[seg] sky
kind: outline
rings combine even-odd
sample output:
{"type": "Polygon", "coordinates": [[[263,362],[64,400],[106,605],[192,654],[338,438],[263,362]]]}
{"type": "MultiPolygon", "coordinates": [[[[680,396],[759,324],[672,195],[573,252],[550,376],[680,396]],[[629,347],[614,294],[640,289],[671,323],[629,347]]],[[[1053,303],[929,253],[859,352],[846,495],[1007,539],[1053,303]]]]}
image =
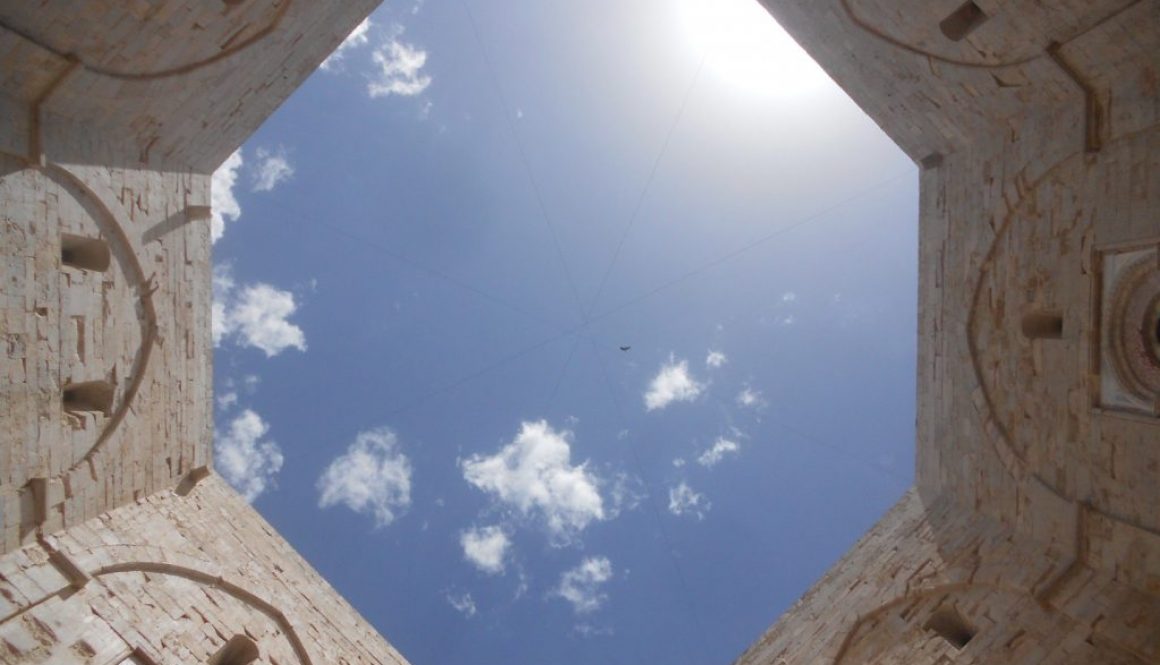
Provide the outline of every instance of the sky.
{"type": "Polygon", "coordinates": [[[912,484],[914,451],[918,196],[916,168],[752,0],[410,1],[382,5],[214,175],[215,466],[412,664],[729,663],[813,584],[912,484]]]}

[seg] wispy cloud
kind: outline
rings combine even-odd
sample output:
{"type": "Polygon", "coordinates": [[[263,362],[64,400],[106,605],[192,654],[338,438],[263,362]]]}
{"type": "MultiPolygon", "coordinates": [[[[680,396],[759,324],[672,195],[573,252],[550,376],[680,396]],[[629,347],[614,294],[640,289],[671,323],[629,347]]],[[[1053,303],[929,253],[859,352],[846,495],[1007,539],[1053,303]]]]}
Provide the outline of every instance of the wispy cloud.
{"type": "Polygon", "coordinates": [[[613,578],[612,564],[607,557],[591,557],[585,559],[576,567],[564,573],[554,594],[568,601],[576,613],[581,614],[593,612],[601,607],[607,599],[607,594],[602,591],[602,586],[613,578]]]}
{"type": "Polygon", "coordinates": [[[505,566],[505,559],[511,543],[508,537],[500,527],[496,526],[469,529],[461,534],[460,541],[465,559],[482,571],[489,574],[503,573],[505,566]]]}
{"type": "Polygon", "coordinates": [[[747,386],[737,394],[736,401],[739,406],[755,409],[761,409],[767,404],[761,391],[760,391],[747,386]]]}
{"type": "Polygon", "coordinates": [[[324,71],[335,72],[341,70],[342,63],[349,52],[365,45],[369,42],[369,32],[372,24],[369,17],[358,24],[354,29],[334,51],[321,63],[320,68],[324,71]]]}
{"type": "Polygon", "coordinates": [[[214,345],[219,346],[224,340],[231,340],[240,345],[261,349],[269,358],[291,348],[305,351],[307,347],[303,330],[287,320],[297,309],[293,294],[263,283],[259,283],[238,287],[228,265],[216,265],[213,271],[213,300],[211,314],[211,333],[214,345]]]}
{"type": "Polygon", "coordinates": [[[382,427],[359,433],[345,453],[332,461],[316,484],[320,493],[319,508],[325,508],[341,503],[357,513],[369,514],[377,527],[389,525],[408,508],[411,502],[411,481],[412,469],[409,459],[399,450],[400,446],[396,436],[389,428],[382,427]]]}
{"type": "Polygon", "coordinates": [[[716,350],[710,350],[707,355],[705,363],[709,368],[719,368],[728,362],[728,358],[723,352],[716,350]]]}
{"type": "Polygon", "coordinates": [[[606,519],[616,519],[622,512],[636,509],[647,496],[643,481],[638,477],[621,472],[613,475],[612,480],[604,482],[608,489],[607,494],[609,506],[606,511],[606,519]]]}
{"type": "Polygon", "coordinates": [[[371,57],[377,68],[369,81],[367,90],[371,98],[385,97],[390,95],[413,96],[422,93],[432,83],[432,78],[421,70],[426,64],[428,53],[424,50],[401,40],[402,28],[396,26],[386,41],[375,49],[371,57]]]}
{"type": "Polygon", "coordinates": [[[701,494],[696,492],[683,481],[669,491],[669,511],[676,516],[690,515],[694,516],[700,521],[711,507],[710,502],[701,494]]]}
{"type": "Polygon", "coordinates": [[[477,612],[477,608],[474,600],[472,596],[468,591],[457,595],[449,593],[446,594],[446,600],[454,609],[468,618],[473,617],[477,612]]]}
{"type": "Polygon", "coordinates": [[[219,409],[226,410],[234,406],[238,403],[239,397],[236,391],[229,390],[216,396],[216,402],[219,409]]]}
{"type": "Polygon", "coordinates": [[[704,384],[700,383],[689,373],[687,360],[676,361],[671,355],[668,362],[664,364],[651,382],[649,387],[644,396],[644,402],[648,411],[663,409],[675,401],[694,401],[704,390],[704,384]]]}
{"type": "Polygon", "coordinates": [[[697,461],[702,467],[711,468],[720,462],[726,455],[735,454],[739,451],[739,446],[737,442],[719,437],[710,448],[706,450],[698,457],[697,461]]]}
{"type": "Polygon", "coordinates": [[[783,294],[781,298],[782,302],[789,303],[795,302],[797,300],[797,296],[795,292],[791,291],[788,291],[783,294]]]}
{"type": "Polygon", "coordinates": [[[241,493],[248,502],[252,502],[272,485],[283,464],[283,458],[280,448],[274,441],[264,440],[269,428],[266,422],[256,413],[247,409],[232,420],[225,432],[215,431],[215,468],[228,483],[241,493]]]}
{"type": "Polygon", "coordinates": [[[227,221],[235,221],[240,218],[242,211],[234,193],[234,187],[237,183],[239,171],[243,164],[242,150],[239,148],[226,159],[213,173],[211,179],[211,240],[215,243],[223,236],[227,221]]]}
{"type": "Polygon", "coordinates": [[[270,151],[264,148],[259,148],[256,153],[257,162],[251,174],[252,180],[252,192],[267,192],[273,190],[276,186],[292,177],[294,173],[294,168],[290,163],[285,149],[281,147],[274,151],[270,151]]]}
{"type": "Polygon", "coordinates": [[[593,522],[607,518],[604,503],[598,489],[600,481],[584,464],[572,465],[571,460],[571,432],[555,430],[543,420],[535,422],[523,422],[516,438],[491,456],[474,455],[461,463],[465,480],[523,516],[541,518],[554,542],[566,542],[593,522]]]}

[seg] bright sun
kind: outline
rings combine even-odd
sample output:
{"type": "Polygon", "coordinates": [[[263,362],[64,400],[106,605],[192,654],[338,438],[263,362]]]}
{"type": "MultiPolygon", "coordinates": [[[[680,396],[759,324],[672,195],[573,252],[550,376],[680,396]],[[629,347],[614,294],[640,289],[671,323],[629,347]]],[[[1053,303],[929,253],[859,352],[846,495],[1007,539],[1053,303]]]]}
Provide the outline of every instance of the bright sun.
{"type": "Polygon", "coordinates": [[[756,0],[680,0],[681,21],[691,42],[705,58],[705,68],[712,71],[732,85],[747,92],[780,97],[798,97],[817,90],[826,84],[828,77],[821,69],[781,27],[756,0]]]}

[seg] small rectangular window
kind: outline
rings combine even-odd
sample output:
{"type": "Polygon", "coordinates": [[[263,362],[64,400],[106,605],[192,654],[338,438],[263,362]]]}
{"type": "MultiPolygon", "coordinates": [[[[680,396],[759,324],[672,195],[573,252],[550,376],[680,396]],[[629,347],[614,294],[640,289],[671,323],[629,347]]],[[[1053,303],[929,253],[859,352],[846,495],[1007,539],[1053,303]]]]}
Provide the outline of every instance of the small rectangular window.
{"type": "Polygon", "coordinates": [[[111,411],[114,393],[114,387],[106,381],[94,381],[65,385],[63,392],[63,406],[66,411],[78,413],[95,412],[107,414],[111,411]]]}
{"type": "Polygon", "coordinates": [[[62,234],[61,241],[61,261],[63,265],[78,269],[102,272],[108,270],[111,262],[110,251],[106,241],[69,234],[62,234]]]}
{"type": "Polygon", "coordinates": [[[952,41],[960,41],[988,20],[988,16],[975,2],[968,0],[940,23],[940,28],[945,36],[952,41]]]}
{"type": "Polygon", "coordinates": [[[1052,312],[1031,312],[1023,316],[1021,323],[1022,332],[1029,339],[1063,339],[1063,319],[1060,314],[1052,312]]]}
{"type": "Polygon", "coordinates": [[[925,630],[934,632],[950,644],[957,650],[963,649],[975,636],[975,631],[954,607],[942,607],[934,612],[923,626],[925,630]]]}

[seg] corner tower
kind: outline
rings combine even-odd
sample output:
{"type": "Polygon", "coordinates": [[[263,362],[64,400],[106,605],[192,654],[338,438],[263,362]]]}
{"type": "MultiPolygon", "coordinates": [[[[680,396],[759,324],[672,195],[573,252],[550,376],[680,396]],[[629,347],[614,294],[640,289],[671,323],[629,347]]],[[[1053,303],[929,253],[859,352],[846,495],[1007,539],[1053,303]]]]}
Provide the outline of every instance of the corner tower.
{"type": "Polygon", "coordinates": [[[403,659],[240,498],[212,473],[210,174],[376,5],[378,0],[326,3],[291,0],[162,0],[144,3],[44,1],[0,6],[0,258],[4,282],[0,319],[4,348],[0,360],[0,662],[153,663],[402,663],[403,659]]]}
{"type": "Polygon", "coordinates": [[[917,486],[737,662],[742,663],[1107,663],[1143,665],[1160,661],[1160,448],[1157,313],[1160,230],[1160,3],[1153,0],[1035,3],[987,1],[764,0],[771,12],[921,167],[918,340],[917,486]]]}

